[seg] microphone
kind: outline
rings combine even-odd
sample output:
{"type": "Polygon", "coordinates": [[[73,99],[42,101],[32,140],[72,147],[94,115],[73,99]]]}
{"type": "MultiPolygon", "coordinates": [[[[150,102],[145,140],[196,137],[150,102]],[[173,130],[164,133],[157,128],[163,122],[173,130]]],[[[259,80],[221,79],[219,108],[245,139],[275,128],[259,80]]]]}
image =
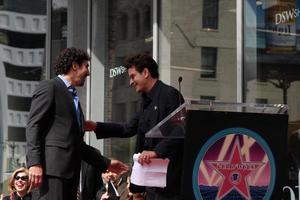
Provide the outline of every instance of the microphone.
{"type": "MultiPolygon", "coordinates": [[[[178,78],[178,83],[179,89],[178,87],[179,91],[178,97],[179,103],[179,108],[182,104],[182,102],[183,98],[182,100],[181,89],[181,83],[183,79],[180,75],[178,78]]],[[[182,109],[179,113],[179,116],[178,121],[183,121],[185,117],[184,116],[184,112],[183,114],[182,109]]]]}
{"type": "Polygon", "coordinates": [[[179,102],[179,108],[181,105],[181,86],[182,78],[180,75],[178,78],[178,84],[179,88],[178,88],[179,90],[179,94],[178,98],[179,102]]]}
{"type": "Polygon", "coordinates": [[[181,87],[182,77],[180,75],[178,78],[179,90],[180,94],[181,92],[181,87]]]}

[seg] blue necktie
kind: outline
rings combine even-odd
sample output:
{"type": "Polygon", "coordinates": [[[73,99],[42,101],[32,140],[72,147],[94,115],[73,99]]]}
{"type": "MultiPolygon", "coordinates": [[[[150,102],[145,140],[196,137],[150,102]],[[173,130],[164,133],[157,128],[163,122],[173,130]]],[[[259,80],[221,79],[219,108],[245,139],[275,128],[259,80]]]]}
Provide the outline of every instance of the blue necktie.
{"type": "Polygon", "coordinates": [[[79,101],[79,97],[78,97],[76,89],[74,87],[70,86],[71,87],[68,87],[69,92],[71,92],[73,98],[74,106],[75,104],[76,114],[79,125],[81,125],[80,120],[80,116],[79,101]]]}

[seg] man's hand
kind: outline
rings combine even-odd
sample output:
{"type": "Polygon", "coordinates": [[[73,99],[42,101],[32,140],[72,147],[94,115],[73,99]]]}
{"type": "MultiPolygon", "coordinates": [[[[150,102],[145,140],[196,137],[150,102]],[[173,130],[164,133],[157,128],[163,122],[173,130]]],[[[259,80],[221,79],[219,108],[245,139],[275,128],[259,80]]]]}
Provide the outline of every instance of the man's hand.
{"type": "Polygon", "coordinates": [[[152,158],[156,158],[158,157],[155,151],[143,151],[140,155],[138,159],[138,161],[142,166],[144,163],[148,164],[150,163],[152,158]]]}
{"type": "Polygon", "coordinates": [[[117,174],[121,174],[127,172],[129,168],[128,165],[127,165],[122,162],[118,160],[111,160],[111,163],[107,170],[117,174]]]}
{"type": "Polygon", "coordinates": [[[109,200],[109,197],[108,192],[105,192],[101,197],[101,199],[99,200],[109,200]]]}
{"type": "Polygon", "coordinates": [[[95,131],[96,130],[96,126],[97,126],[96,122],[95,122],[91,120],[86,120],[85,122],[85,126],[84,127],[85,131],[95,131]]]}
{"type": "Polygon", "coordinates": [[[41,185],[42,181],[43,174],[43,170],[41,166],[42,165],[34,165],[29,168],[29,181],[32,186],[32,187],[36,188],[34,187],[39,187],[41,185]]]}

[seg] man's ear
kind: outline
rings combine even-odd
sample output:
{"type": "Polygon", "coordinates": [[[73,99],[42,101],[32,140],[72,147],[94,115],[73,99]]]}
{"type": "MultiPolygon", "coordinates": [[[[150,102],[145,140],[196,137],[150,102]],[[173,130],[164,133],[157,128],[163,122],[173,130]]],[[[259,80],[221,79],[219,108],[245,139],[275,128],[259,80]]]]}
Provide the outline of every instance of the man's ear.
{"type": "Polygon", "coordinates": [[[148,68],[144,68],[142,72],[143,76],[146,78],[148,78],[150,76],[150,72],[149,72],[148,68]]]}
{"type": "Polygon", "coordinates": [[[78,67],[78,64],[76,62],[72,62],[72,66],[71,67],[73,71],[76,71],[78,67]]]}

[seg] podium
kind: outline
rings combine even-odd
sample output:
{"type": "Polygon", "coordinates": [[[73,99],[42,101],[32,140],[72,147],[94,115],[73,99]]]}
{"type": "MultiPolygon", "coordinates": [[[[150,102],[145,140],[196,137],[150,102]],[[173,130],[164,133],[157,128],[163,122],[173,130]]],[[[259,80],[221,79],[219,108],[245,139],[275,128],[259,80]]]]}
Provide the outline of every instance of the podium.
{"type": "Polygon", "coordinates": [[[193,100],[187,101],[167,117],[146,133],[146,137],[169,138],[183,138],[185,146],[183,164],[183,174],[174,174],[174,176],[183,176],[182,193],[185,199],[191,200],[210,199],[282,199],[283,195],[282,189],[288,182],[288,177],[287,164],[285,161],[287,157],[287,129],[288,121],[287,106],[280,104],[259,104],[231,103],[207,101],[198,101],[193,100]]]}

